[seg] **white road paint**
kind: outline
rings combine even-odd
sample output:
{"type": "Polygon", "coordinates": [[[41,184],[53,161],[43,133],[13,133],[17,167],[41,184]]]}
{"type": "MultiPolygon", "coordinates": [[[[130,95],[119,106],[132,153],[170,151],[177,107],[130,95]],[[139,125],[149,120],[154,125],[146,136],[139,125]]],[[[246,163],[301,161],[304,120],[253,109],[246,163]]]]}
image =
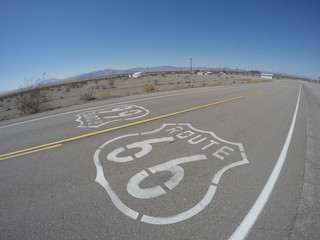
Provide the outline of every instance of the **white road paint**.
{"type": "MultiPolygon", "coordinates": [[[[103,186],[109,195],[111,200],[122,213],[131,218],[149,224],[173,224],[187,219],[194,216],[203,210],[212,200],[216,191],[219,182],[224,172],[234,167],[248,163],[242,144],[227,141],[218,137],[212,132],[199,130],[194,128],[189,124],[165,124],[153,131],[148,132],[131,134],[117,137],[106,142],[99,147],[94,155],[94,160],[97,171],[96,181],[103,186]],[[125,204],[111,187],[104,175],[103,167],[101,163],[107,160],[124,164],[129,161],[140,161],[139,158],[144,157],[144,161],[148,160],[150,153],[153,160],[156,156],[152,154],[152,150],[158,143],[169,142],[173,143],[166,146],[174,149],[176,140],[181,144],[187,144],[189,149],[191,146],[197,152],[201,152],[201,154],[196,154],[185,157],[172,158],[169,160],[134,174],[128,182],[126,186],[128,194],[138,199],[142,199],[146,201],[151,198],[156,198],[174,190],[182,181],[184,177],[185,171],[181,165],[185,163],[196,161],[209,161],[213,163],[219,160],[221,169],[212,173],[214,176],[208,184],[208,189],[203,198],[199,202],[182,212],[173,214],[167,217],[161,216],[152,216],[137,212],[125,204]],[[147,181],[151,175],[164,171],[169,171],[173,176],[165,182],[160,182],[158,186],[147,188],[140,188],[139,184],[143,181],[147,181]],[[225,166],[221,165],[221,159],[211,154],[217,150],[221,154],[227,159],[231,154],[229,160],[224,158],[225,166]],[[123,151],[135,148],[142,149],[133,155],[132,150],[128,151],[131,155],[123,157],[123,151]],[[112,143],[118,147],[112,151],[108,150],[108,145],[112,143]],[[146,140],[136,142],[132,141],[136,137],[139,139],[143,138],[146,140]],[[147,135],[159,135],[163,136],[159,138],[149,137],[147,135]],[[118,140],[128,144],[122,147],[118,140]],[[106,147],[104,155],[99,153],[106,147]],[[223,148],[228,145],[232,145],[232,148],[223,148]],[[117,155],[121,153],[122,158],[117,155]]],[[[168,151],[168,153],[174,155],[178,153],[168,151]]]]}
{"type": "Polygon", "coordinates": [[[211,89],[195,91],[186,92],[182,93],[170,94],[158,96],[143,98],[132,100],[126,101],[122,101],[114,103],[103,105],[101,105],[94,107],[85,108],[77,110],[65,112],[37,118],[19,122],[6,125],[2,126],[0,126],[0,129],[11,127],[19,125],[47,119],[76,113],[95,109],[123,104],[128,104],[136,102],[144,101],[148,100],[164,98],[178,96],[192,94],[196,94],[205,92],[216,91],[227,89],[230,89],[247,87],[249,86],[238,86],[236,87],[222,87],[211,89]]]}
{"type": "Polygon", "coordinates": [[[127,185],[127,190],[130,195],[136,198],[143,199],[147,199],[157,197],[162,195],[166,193],[166,192],[162,187],[158,185],[154,187],[148,188],[140,188],[139,185],[145,178],[149,177],[149,175],[145,170],[141,170],[143,171],[139,172],[130,179],[127,185]]]}
{"type": "Polygon", "coordinates": [[[203,210],[212,200],[215,194],[217,186],[210,185],[207,192],[201,201],[193,207],[186,211],[177,215],[169,217],[156,217],[145,215],[142,216],[141,221],[150,224],[163,225],[177,223],[187,219],[194,216],[203,210]]]}
{"type": "Polygon", "coordinates": [[[77,127],[87,127],[96,128],[107,124],[112,122],[133,120],[147,116],[150,112],[149,110],[141,106],[129,104],[127,105],[122,105],[115,107],[107,107],[94,110],[90,111],[86,111],[76,115],[77,119],[75,120],[81,124],[77,127]]]}
{"type": "MultiPolygon", "coordinates": [[[[172,176],[170,179],[163,183],[169,190],[173,189],[180,183],[184,176],[184,169],[177,165],[190,162],[203,160],[207,160],[207,158],[204,154],[195,155],[174,159],[152,167],[148,168],[150,172],[154,174],[158,172],[167,171],[171,172],[172,176]]],[[[144,169],[135,175],[130,179],[128,183],[127,188],[128,193],[137,198],[146,199],[158,197],[166,193],[166,190],[159,185],[151,188],[143,188],[143,189],[139,187],[140,182],[146,178],[150,176],[144,169]]]]}
{"type": "Polygon", "coordinates": [[[126,145],[125,147],[121,147],[114,150],[107,155],[107,159],[111,161],[116,162],[122,163],[135,160],[134,159],[134,157],[130,156],[120,157],[116,156],[127,149],[141,148],[140,152],[136,153],[135,156],[136,158],[140,158],[146,155],[152,150],[152,145],[150,145],[154,143],[169,142],[173,142],[175,138],[169,137],[162,137],[164,138],[159,138],[151,139],[134,143],[126,145]]]}
{"type": "Polygon", "coordinates": [[[234,149],[227,146],[224,146],[218,150],[214,153],[213,152],[213,156],[214,156],[222,160],[226,159],[225,158],[223,155],[223,154],[229,156],[230,154],[230,152],[227,152],[230,151],[233,152],[234,150],[234,149]],[[225,150],[229,150],[227,151],[225,150]]]}
{"type": "Polygon", "coordinates": [[[301,84],[295,110],[292,121],[286,140],[279,157],[275,166],[268,180],[259,196],[254,204],[244,219],[229,239],[232,240],[241,240],[245,238],[254,224],[269,198],[270,195],[280,174],[282,168],[285,161],[286,157],[292,137],[294,129],[298,111],[301,93],[301,84]]]}
{"type": "MultiPolygon", "coordinates": [[[[95,181],[100,183],[105,189],[109,195],[113,202],[120,211],[126,215],[134,219],[137,219],[139,215],[139,213],[129,208],[119,199],[117,195],[113,190],[110,185],[107,181],[104,176],[103,169],[98,167],[97,168],[97,176],[95,180],[95,181]]],[[[101,162],[97,161],[101,149],[99,149],[95,152],[94,157],[94,158],[96,166],[101,166],[101,162]]]]}

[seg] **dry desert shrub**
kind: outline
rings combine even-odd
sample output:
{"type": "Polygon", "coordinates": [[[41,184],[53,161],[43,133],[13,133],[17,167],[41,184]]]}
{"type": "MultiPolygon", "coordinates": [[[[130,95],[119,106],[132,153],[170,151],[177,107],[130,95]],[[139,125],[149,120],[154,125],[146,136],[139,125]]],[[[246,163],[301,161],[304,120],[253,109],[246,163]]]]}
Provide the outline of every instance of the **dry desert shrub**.
{"type": "Polygon", "coordinates": [[[65,86],[65,92],[70,92],[71,85],[70,87],[70,85],[66,85],[68,86],[65,86]]]}
{"type": "Polygon", "coordinates": [[[111,97],[111,95],[108,91],[104,91],[99,94],[99,99],[107,99],[111,97]]]}
{"type": "Polygon", "coordinates": [[[92,91],[88,91],[86,92],[81,94],[80,97],[80,101],[82,102],[86,102],[97,99],[93,96],[94,92],[92,91]]]}
{"type": "Polygon", "coordinates": [[[123,92],[123,96],[130,96],[130,92],[127,90],[123,92]]]}
{"type": "Polygon", "coordinates": [[[109,79],[109,81],[108,82],[110,87],[112,88],[116,87],[113,85],[115,84],[115,80],[113,79],[109,79]]]}
{"type": "Polygon", "coordinates": [[[17,97],[15,105],[17,110],[24,114],[34,114],[49,108],[48,100],[46,96],[46,91],[41,90],[40,88],[36,88],[20,95],[21,96],[17,97]]]}
{"type": "Polygon", "coordinates": [[[150,92],[155,90],[155,88],[153,84],[147,84],[143,87],[142,92],[150,92]]]}
{"type": "Polygon", "coordinates": [[[208,85],[209,84],[205,81],[203,81],[200,83],[202,87],[204,87],[208,85]]]}
{"type": "Polygon", "coordinates": [[[158,81],[160,80],[156,79],[153,81],[153,82],[155,86],[158,86],[159,85],[158,81]]]}

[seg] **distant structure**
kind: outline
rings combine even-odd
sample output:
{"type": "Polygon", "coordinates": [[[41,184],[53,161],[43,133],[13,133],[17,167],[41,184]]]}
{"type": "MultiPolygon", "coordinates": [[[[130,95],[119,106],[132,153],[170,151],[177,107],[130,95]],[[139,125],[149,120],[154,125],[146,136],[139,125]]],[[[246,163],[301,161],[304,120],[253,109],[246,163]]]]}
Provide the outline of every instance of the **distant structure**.
{"type": "Polygon", "coordinates": [[[147,73],[145,72],[136,72],[131,75],[129,75],[129,78],[136,78],[143,77],[147,76],[147,73]]]}
{"type": "Polygon", "coordinates": [[[199,71],[198,70],[197,75],[210,75],[213,73],[209,71],[203,72],[203,71],[199,71]]]}
{"type": "Polygon", "coordinates": [[[261,78],[268,79],[273,79],[273,74],[263,73],[261,73],[261,78]]]}

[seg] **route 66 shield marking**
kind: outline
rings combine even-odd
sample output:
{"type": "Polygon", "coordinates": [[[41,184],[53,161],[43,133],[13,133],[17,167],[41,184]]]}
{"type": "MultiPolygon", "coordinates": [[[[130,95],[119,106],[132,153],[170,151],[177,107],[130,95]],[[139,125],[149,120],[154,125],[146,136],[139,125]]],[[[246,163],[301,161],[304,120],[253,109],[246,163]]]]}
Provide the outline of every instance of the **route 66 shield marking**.
{"type": "Polygon", "coordinates": [[[129,104],[130,105],[124,105],[116,106],[101,108],[96,110],[88,111],[76,115],[77,117],[76,121],[77,121],[81,124],[77,127],[87,127],[96,128],[109,123],[117,121],[133,120],[134,119],[141,118],[149,114],[149,110],[148,110],[143,107],[137,105],[133,105],[129,104]]]}
{"type": "Polygon", "coordinates": [[[228,141],[221,139],[212,132],[195,129],[189,124],[165,124],[158,129],[150,132],[130,134],[117,137],[107,141],[98,148],[94,155],[94,162],[97,170],[96,181],[106,190],[110,198],[118,210],[130,218],[149,224],[173,224],[191,218],[207,207],[213,199],[221,177],[226,171],[234,167],[248,163],[242,144],[228,141]]]}

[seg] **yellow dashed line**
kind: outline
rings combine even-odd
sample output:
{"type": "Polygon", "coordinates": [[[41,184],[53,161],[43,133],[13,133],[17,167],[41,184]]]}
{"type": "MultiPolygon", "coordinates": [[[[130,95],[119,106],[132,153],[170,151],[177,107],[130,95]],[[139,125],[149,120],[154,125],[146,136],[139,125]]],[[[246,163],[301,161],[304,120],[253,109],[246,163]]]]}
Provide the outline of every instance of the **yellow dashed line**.
{"type": "Polygon", "coordinates": [[[140,124],[172,116],[192,111],[219,104],[239,99],[254,96],[260,94],[279,88],[284,86],[280,86],[278,87],[272,88],[260,91],[253,93],[240,96],[220,101],[203,105],[197,107],[191,108],[176,112],[159,116],[157,117],[147,119],[135,122],[114,127],[94,132],[74,137],[61,140],[54,142],[41,145],[20,150],[0,155],[0,160],[3,160],[20,156],[49,149],[61,146],[63,142],[64,143],[75,140],[107,132],[123,128],[140,124]]]}

